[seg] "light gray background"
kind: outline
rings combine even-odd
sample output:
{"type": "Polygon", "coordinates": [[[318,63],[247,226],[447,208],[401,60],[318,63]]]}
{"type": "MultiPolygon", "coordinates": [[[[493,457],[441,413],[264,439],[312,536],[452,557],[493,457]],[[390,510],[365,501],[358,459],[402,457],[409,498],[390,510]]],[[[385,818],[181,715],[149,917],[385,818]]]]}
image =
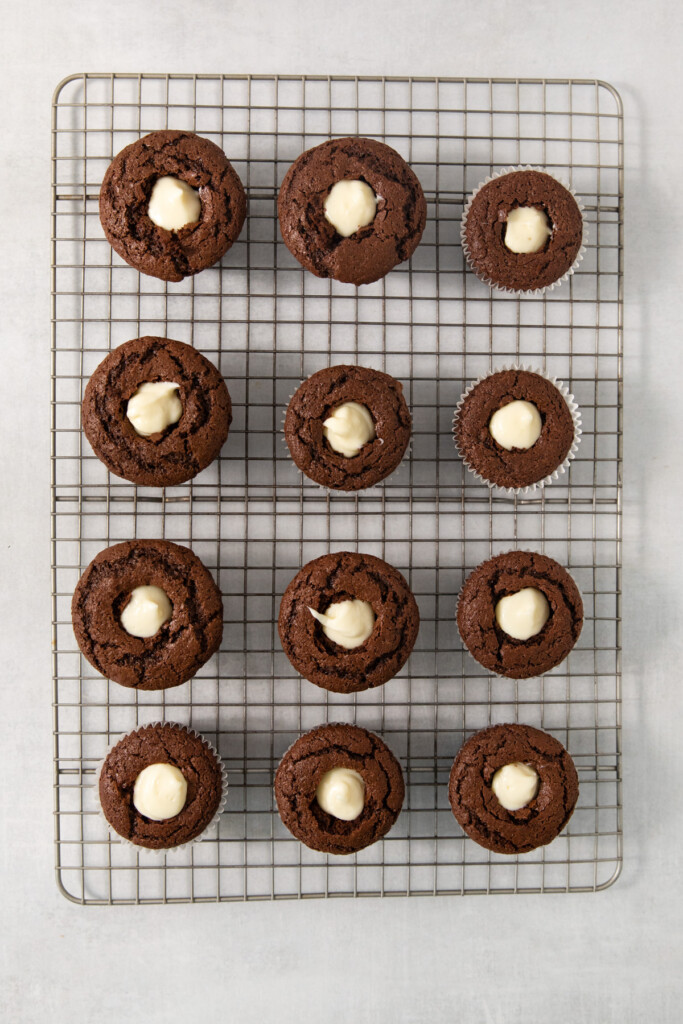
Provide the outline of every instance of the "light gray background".
{"type": "Polygon", "coordinates": [[[1,0],[2,151],[0,166],[0,326],[3,348],[0,406],[4,492],[0,505],[2,594],[0,612],[4,701],[0,724],[3,770],[0,1015],[10,1022],[143,1022],[222,1019],[241,1024],[296,1021],[479,1022],[667,1022],[681,1019],[681,710],[680,487],[681,293],[683,270],[680,181],[683,164],[680,69],[683,20],[681,5],[668,2],[504,0],[358,0],[198,1],[1,0]],[[53,880],[48,486],[50,101],[56,82],[77,71],[139,71],[600,77],[620,89],[626,112],[626,225],[624,659],[625,869],[615,887],[599,895],[387,900],[134,908],[78,908],[59,897],[53,880]]]}

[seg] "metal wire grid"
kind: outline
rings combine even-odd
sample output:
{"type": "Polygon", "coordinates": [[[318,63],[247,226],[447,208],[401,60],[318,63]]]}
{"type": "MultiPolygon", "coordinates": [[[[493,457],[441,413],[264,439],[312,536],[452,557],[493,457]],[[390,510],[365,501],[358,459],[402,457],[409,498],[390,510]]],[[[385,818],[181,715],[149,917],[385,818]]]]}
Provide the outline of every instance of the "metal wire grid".
{"type": "Polygon", "coordinates": [[[52,461],[56,872],[61,892],[78,903],[142,903],[302,897],[598,890],[615,881],[621,864],[620,689],[622,118],[620,97],[605,83],[586,81],[83,74],[68,78],[57,88],[53,105],[52,461]],[[160,693],[134,693],[103,679],[80,657],[70,625],[69,602],[79,574],[100,549],[118,540],[159,536],[190,545],[215,574],[226,604],[222,650],[186,685],[160,693]],[[161,334],[195,344],[221,367],[232,395],[235,420],[220,459],[189,484],[159,492],[110,477],[82,437],[78,412],[84,387],[94,368],[112,347],[140,334],[161,334]],[[300,269],[280,241],[275,209],[278,184],[302,149],[345,133],[383,138],[406,157],[421,179],[428,201],[428,228],[413,259],[376,284],[359,290],[316,278],[300,269]],[[249,215],[241,238],[219,265],[181,284],[165,284],[135,273],[111,251],[98,224],[97,201],[101,177],[114,154],[141,135],[162,127],[192,129],[214,140],[229,154],[249,193],[249,215]],[[404,571],[417,598],[423,620],[416,648],[402,674],[378,690],[345,697],[321,691],[296,675],[281,651],[275,627],[280,595],[301,564],[323,552],[346,548],[378,554],[404,571]],[[95,766],[120,733],[159,718],[189,723],[217,745],[229,769],[230,794],[217,837],[179,853],[155,856],[112,842],[98,814],[93,788],[95,766]],[[326,857],[306,849],[285,831],[274,808],[271,779],[280,756],[299,733],[323,721],[350,720],[380,732],[403,762],[408,787],[405,808],[387,839],[351,858],[326,857]],[[447,778],[453,756],[470,732],[500,721],[523,721],[547,729],[568,745],[582,781],[579,804],[566,832],[548,847],[516,859],[491,854],[464,838],[448,807],[447,778]],[[565,477],[532,500],[496,498],[464,471],[450,437],[453,409],[465,385],[480,374],[512,360],[540,367],[568,382],[582,409],[584,431],[578,457],[565,477]],[[569,283],[537,300],[493,294],[464,269],[457,231],[465,196],[490,172],[504,165],[534,163],[570,180],[585,204],[590,235],[586,257],[569,283]],[[404,382],[415,423],[411,455],[387,482],[357,496],[327,494],[297,474],[279,432],[284,406],[301,379],[323,366],[343,360],[385,369],[404,382]],[[541,678],[515,682],[486,674],[462,649],[453,615],[463,577],[485,557],[515,547],[542,550],[569,567],[584,595],[586,619],[580,642],[565,663],[541,678]]]}

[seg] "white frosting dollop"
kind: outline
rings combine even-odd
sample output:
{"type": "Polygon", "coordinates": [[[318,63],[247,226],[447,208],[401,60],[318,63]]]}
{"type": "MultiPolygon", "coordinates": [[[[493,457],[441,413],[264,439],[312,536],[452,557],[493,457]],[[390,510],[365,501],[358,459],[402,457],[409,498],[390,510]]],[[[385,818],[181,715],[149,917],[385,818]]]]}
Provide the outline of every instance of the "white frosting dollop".
{"type": "Polygon", "coordinates": [[[342,237],[349,237],[362,227],[372,222],[376,214],[377,198],[371,187],[361,180],[342,180],[333,185],[324,203],[324,213],[327,220],[342,237]]]}
{"type": "Polygon", "coordinates": [[[183,411],[182,403],[178,395],[179,384],[163,381],[161,382],[148,382],[141,384],[128,401],[126,415],[137,433],[141,436],[146,437],[162,432],[171,425],[179,421],[183,411]]]}
{"type": "Polygon", "coordinates": [[[518,810],[528,805],[537,794],[540,780],[536,771],[528,765],[520,762],[513,762],[502,767],[495,772],[491,783],[493,792],[501,805],[509,811],[518,810]]]}
{"type": "Polygon", "coordinates": [[[321,623],[323,631],[328,638],[344,648],[351,649],[358,647],[369,637],[373,630],[375,621],[375,615],[371,605],[367,602],[357,599],[341,601],[330,605],[324,614],[316,611],[309,607],[310,614],[321,623]]]}
{"type": "Polygon", "coordinates": [[[526,640],[540,632],[547,621],[550,613],[549,604],[544,594],[535,588],[529,587],[520,590],[503,598],[496,604],[495,613],[497,623],[502,630],[514,639],[526,640]]]}
{"type": "Polygon", "coordinates": [[[374,439],[376,435],[372,417],[367,407],[359,403],[350,401],[335,407],[323,422],[323,433],[328,443],[333,450],[347,457],[355,456],[365,444],[374,439]]]}
{"type": "Polygon", "coordinates": [[[531,206],[519,206],[509,212],[506,221],[504,244],[512,253],[523,254],[534,253],[543,248],[552,232],[546,213],[541,209],[531,206]]]}
{"type": "Polygon", "coordinates": [[[361,775],[354,770],[344,767],[336,767],[324,774],[316,790],[316,799],[320,807],[329,814],[341,820],[348,821],[356,819],[361,813],[363,809],[365,796],[365,784],[361,775]]]}
{"type": "Polygon", "coordinates": [[[120,619],[122,627],[128,634],[141,638],[148,638],[155,635],[162,625],[172,617],[172,605],[167,595],[161,588],[151,585],[142,585],[131,590],[130,599],[122,611],[120,619]]]}
{"type": "Polygon", "coordinates": [[[155,183],[152,189],[148,206],[148,215],[154,224],[163,228],[168,231],[178,231],[189,224],[195,223],[199,220],[201,213],[201,202],[198,191],[194,189],[184,181],[172,176],[161,176],[155,183]]]}
{"type": "Polygon", "coordinates": [[[540,414],[536,406],[525,400],[513,400],[496,411],[489,421],[489,431],[496,442],[508,451],[514,448],[527,450],[533,446],[540,436],[542,429],[542,422],[540,414]]]}
{"type": "Polygon", "coordinates": [[[134,784],[133,803],[139,813],[154,821],[166,820],[175,816],[184,808],[187,796],[187,782],[181,771],[176,766],[166,763],[155,763],[144,768],[137,777],[134,784]]]}

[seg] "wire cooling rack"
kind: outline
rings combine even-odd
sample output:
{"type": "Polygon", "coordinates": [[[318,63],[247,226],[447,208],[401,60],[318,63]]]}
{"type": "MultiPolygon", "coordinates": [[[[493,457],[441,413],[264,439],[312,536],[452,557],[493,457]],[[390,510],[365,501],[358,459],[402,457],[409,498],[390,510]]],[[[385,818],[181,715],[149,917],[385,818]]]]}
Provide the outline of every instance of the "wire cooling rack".
{"type": "Polygon", "coordinates": [[[610,86],[593,81],[82,74],[60,83],[53,102],[53,307],[52,312],[54,681],[56,868],[61,892],[78,903],[141,903],[313,897],[598,890],[615,881],[621,864],[620,759],[620,608],[622,313],[622,116],[620,98],[610,86]],[[190,545],[214,574],[225,598],[225,628],[221,651],[186,685],[160,693],[135,692],[103,679],[81,658],[71,629],[69,604],[79,574],[102,547],[133,537],[163,537],[190,545]],[[194,344],[220,366],[234,402],[234,422],[221,458],[189,484],[162,491],[134,486],[109,475],[81,435],[79,407],[88,376],[110,349],[143,333],[164,335],[194,344]],[[358,290],[304,273],[279,240],[276,194],[287,167],[308,146],[349,133],[384,139],[409,161],[423,184],[428,204],[427,231],[413,259],[373,285],[358,290]],[[98,192],[106,167],[117,151],[149,131],[167,127],[196,130],[224,148],[246,186],[250,208],[242,236],[219,265],[177,285],[141,276],[112,253],[98,221],[98,192]],[[421,634],[405,669],[384,687],[345,698],[300,680],[281,651],[275,626],[281,593],[302,564],[326,551],[354,548],[381,556],[405,573],[421,607],[421,634]],[[119,734],[159,718],[188,723],[217,745],[229,770],[230,794],[217,836],[182,852],[149,856],[111,840],[98,813],[93,787],[96,765],[119,734]],[[408,788],[404,810],[388,838],[348,859],[310,852],[288,834],[275,811],[271,781],[280,756],[300,733],[323,721],[353,721],[381,733],[403,763],[408,788]],[[446,778],[463,738],[490,723],[523,721],[547,729],[567,745],[580,771],[580,799],[569,827],[550,846],[520,857],[497,857],[464,837],[449,809],[446,778]],[[586,256],[570,282],[538,299],[496,295],[465,270],[457,233],[465,196],[487,175],[504,165],[541,165],[571,182],[585,205],[590,236],[586,256]],[[453,410],[468,381],[511,360],[539,367],[569,383],[583,414],[583,440],[567,475],[533,499],[496,497],[464,471],[450,435],[453,410]],[[411,455],[388,481],[360,495],[328,494],[297,474],[282,441],[283,409],[301,378],[342,360],[384,369],[402,381],[415,419],[411,455]],[[586,616],[581,639],[567,660],[542,678],[514,682],[491,676],[464,652],[453,618],[463,578],[483,559],[514,547],[544,551],[568,567],[583,592],[586,616]]]}

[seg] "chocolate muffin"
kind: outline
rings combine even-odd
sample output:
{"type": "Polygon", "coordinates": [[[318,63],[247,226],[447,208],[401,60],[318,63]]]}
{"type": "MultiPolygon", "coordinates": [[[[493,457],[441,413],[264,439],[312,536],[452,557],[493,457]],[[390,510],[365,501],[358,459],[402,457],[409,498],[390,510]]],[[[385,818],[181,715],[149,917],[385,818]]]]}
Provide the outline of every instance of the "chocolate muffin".
{"type": "Polygon", "coordinates": [[[468,836],[484,848],[503,854],[519,854],[529,852],[552,841],[564,829],[572,814],[578,798],[578,777],[572,758],[559,741],[547,733],[527,725],[505,724],[493,726],[478,732],[468,739],[455,758],[449,779],[449,798],[454,816],[468,836]],[[535,776],[536,793],[522,806],[509,809],[501,803],[494,790],[494,777],[502,768],[522,765],[529,768],[535,776]]]}
{"type": "Polygon", "coordinates": [[[320,485],[334,490],[353,491],[371,487],[392,473],[401,462],[409,443],[411,431],[411,417],[403,395],[402,385],[388,374],[361,366],[339,365],[318,371],[302,383],[291,399],[285,416],[284,433],[293,461],[304,474],[320,485]],[[356,424],[348,420],[335,430],[335,420],[350,408],[359,419],[360,433],[353,436],[356,424]]]}
{"type": "Polygon", "coordinates": [[[222,376],[214,365],[192,346],[165,338],[147,336],[126,342],[107,355],[94,372],[86,388],[82,406],[82,421],[84,432],[96,455],[112,473],[136,484],[159,487],[177,485],[194,477],[217,457],[227,437],[232,417],[230,396],[222,376]],[[150,424],[151,433],[139,433],[143,427],[132,411],[131,399],[149,384],[162,382],[176,387],[170,400],[177,403],[175,415],[167,416],[162,422],[150,424]]]}
{"type": "Polygon", "coordinates": [[[319,557],[305,565],[287,587],[280,606],[278,629],[284,651],[291,663],[306,679],[323,688],[342,693],[350,693],[380,686],[396,675],[408,659],[416,640],[419,628],[419,610],[401,572],[375,556],[351,552],[336,552],[319,557]]]}
{"type": "Polygon", "coordinates": [[[479,187],[465,205],[461,231],[461,239],[468,264],[485,283],[502,289],[525,292],[546,288],[558,282],[571,270],[581,250],[584,228],[581,210],[572,193],[556,179],[543,171],[527,168],[500,173],[479,187]],[[544,215],[547,228],[541,231],[537,244],[541,247],[531,251],[511,251],[511,236],[506,244],[509,214],[519,208],[536,209],[544,215]]]}
{"type": "Polygon", "coordinates": [[[560,382],[556,384],[539,374],[519,368],[509,368],[494,373],[470,387],[460,400],[454,420],[455,443],[458,451],[468,467],[485,483],[508,489],[517,489],[550,482],[564,469],[565,460],[573,459],[580,436],[580,415],[572,397],[560,382]],[[499,443],[492,431],[492,417],[511,403],[530,403],[538,422],[536,440],[527,447],[499,443]]]}
{"type": "Polygon", "coordinates": [[[282,821],[292,834],[309,848],[325,853],[343,855],[357,852],[381,838],[391,829],[401,810],[405,791],[402,772],[399,762],[379,737],[357,726],[346,724],[330,724],[320,726],[301,736],[285,754],[276,772],[274,786],[277,805],[282,821]],[[321,781],[325,787],[329,780],[328,773],[348,769],[357,788],[351,799],[359,797],[355,807],[348,799],[328,799],[322,802],[347,816],[343,819],[324,809],[318,801],[322,798],[321,781]]]}
{"type": "Polygon", "coordinates": [[[179,724],[165,723],[145,726],[123,737],[108,753],[99,772],[98,793],[104,816],[114,831],[133,844],[155,850],[173,848],[197,838],[209,826],[219,810],[225,793],[225,777],[220,760],[209,744],[195,732],[179,724]],[[134,798],[136,782],[144,770],[157,765],[173,765],[185,781],[186,793],[182,808],[170,817],[161,819],[148,817],[138,809],[139,797],[134,798]]]}
{"type": "Polygon", "coordinates": [[[526,678],[543,674],[565,659],[579,637],[583,622],[583,603],[575,582],[566,570],[552,558],[535,552],[511,551],[496,556],[480,564],[467,578],[460,593],[457,610],[457,624],[462,640],[470,654],[487,670],[511,678],[526,678]],[[519,638],[507,631],[514,626],[519,634],[527,627],[527,638],[519,638]],[[512,604],[513,616],[509,615],[510,601],[502,605],[503,600],[520,594],[512,604]],[[522,601],[521,615],[514,616],[514,605],[522,601]],[[531,600],[532,617],[527,616],[527,598],[531,600]]]}
{"type": "Polygon", "coordinates": [[[135,540],[113,545],[100,552],[89,565],[78,582],[72,601],[72,622],[79,648],[88,661],[104,676],[124,686],[142,690],[160,690],[179,685],[192,677],[220,646],[223,628],[223,606],[220,592],[208,570],[189,548],[163,540],[135,540]]]}
{"type": "Polygon", "coordinates": [[[278,213],[283,240],[294,257],[308,270],[320,277],[328,277],[356,285],[371,283],[381,278],[396,265],[410,258],[420,241],[426,223],[426,203],[420,183],[411,168],[395,150],[374,139],[351,137],[330,140],[303,153],[288,170],[280,189],[278,199],[278,213]],[[356,230],[353,223],[345,229],[331,211],[329,196],[338,182],[362,182],[365,187],[368,212],[356,230]]]}
{"type": "Polygon", "coordinates": [[[212,142],[191,132],[160,129],[125,147],[114,159],[105,174],[99,197],[100,220],[107,239],[116,252],[129,264],[142,273],[167,281],[178,282],[216,263],[238,238],[246,216],[246,196],[239,177],[221,149],[212,142]],[[150,216],[150,201],[157,198],[153,191],[158,180],[173,178],[177,192],[183,188],[194,208],[193,219],[176,229],[162,226],[163,218],[150,216]]]}

